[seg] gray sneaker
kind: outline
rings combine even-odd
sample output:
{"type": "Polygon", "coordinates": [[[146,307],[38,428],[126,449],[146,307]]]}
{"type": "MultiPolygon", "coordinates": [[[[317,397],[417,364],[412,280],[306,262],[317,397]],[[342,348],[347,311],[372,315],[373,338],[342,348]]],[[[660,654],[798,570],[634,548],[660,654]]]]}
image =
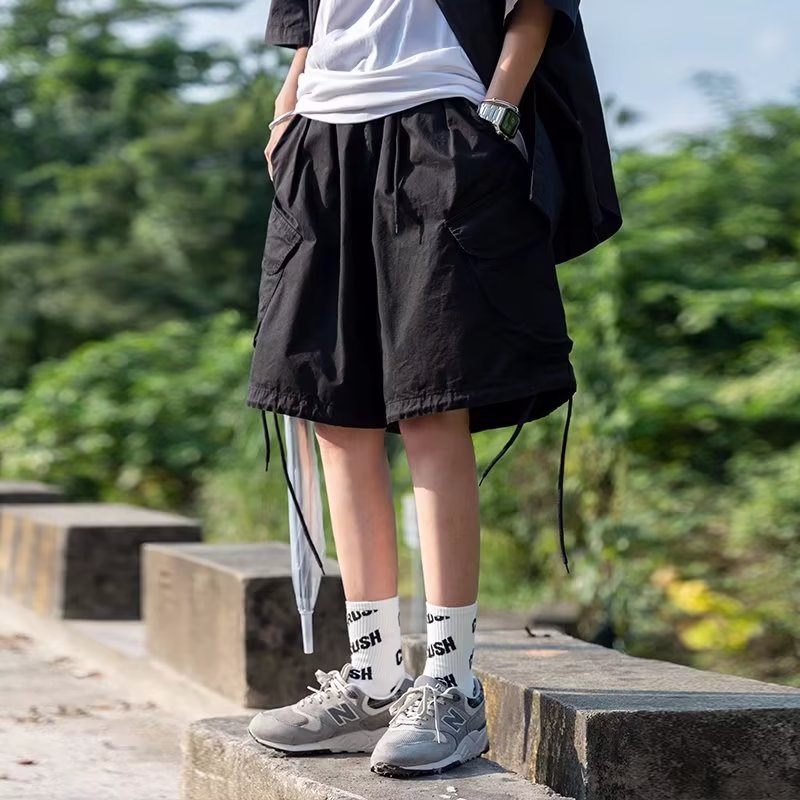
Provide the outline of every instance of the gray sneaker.
{"type": "Polygon", "coordinates": [[[476,692],[474,698],[468,698],[455,687],[448,687],[439,680],[422,675],[391,708],[392,718],[389,729],[374,748],[371,758],[371,770],[383,776],[402,778],[443,772],[476,758],[489,749],[486,725],[484,692],[480,681],[476,678],[476,692]]]}
{"type": "Polygon", "coordinates": [[[389,698],[377,700],[370,698],[356,686],[347,682],[350,667],[349,663],[341,671],[315,672],[320,686],[319,690],[308,686],[312,693],[293,705],[261,712],[251,720],[248,730],[252,737],[262,745],[287,752],[370,752],[387,729],[390,721],[389,707],[411,686],[411,677],[404,678],[389,698]]]}

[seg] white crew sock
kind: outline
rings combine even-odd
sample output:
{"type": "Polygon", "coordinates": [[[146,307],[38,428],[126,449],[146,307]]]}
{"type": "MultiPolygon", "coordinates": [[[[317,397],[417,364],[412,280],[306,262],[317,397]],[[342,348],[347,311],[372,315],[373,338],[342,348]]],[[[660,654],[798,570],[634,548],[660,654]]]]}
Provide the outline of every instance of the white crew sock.
{"type": "Polygon", "coordinates": [[[396,596],[385,600],[374,601],[346,602],[347,622],[351,655],[351,672],[348,680],[373,698],[387,697],[405,675],[402,656],[402,648],[399,615],[399,598],[396,596]]]}
{"type": "Polygon", "coordinates": [[[427,603],[427,658],[424,670],[425,675],[442,680],[450,686],[457,686],[467,697],[474,696],[474,677],[472,671],[472,663],[474,651],[474,635],[477,617],[477,604],[459,607],[451,607],[439,606],[427,603]]]}

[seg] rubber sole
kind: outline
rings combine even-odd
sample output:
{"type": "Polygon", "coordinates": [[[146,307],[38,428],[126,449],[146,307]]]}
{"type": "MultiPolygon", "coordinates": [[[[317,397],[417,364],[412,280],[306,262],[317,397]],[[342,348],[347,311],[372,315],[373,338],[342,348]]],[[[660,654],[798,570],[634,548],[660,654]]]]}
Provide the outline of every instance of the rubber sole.
{"type": "Polygon", "coordinates": [[[262,739],[248,729],[250,736],[260,745],[289,754],[300,754],[305,755],[343,753],[371,753],[377,743],[388,728],[383,728],[372,731],[356,731],[348,734],[344,734],[321,742],[302,745],[288,745],[281,743],[277,743],[262,739]]]}
{"type": "Polygon", "coordinates": [[[485,727],[478,732],[483,735],[476,740],[476,750],[469,747],[462,753],[458,748],[451,757],[440,762],[413,767],[403,766],[382,762],[375,763],[369,768],[375,773],[384,777],[403,779],[440,774],[452,770],[477,758],[489,751],[488,739],[485,727]]]}

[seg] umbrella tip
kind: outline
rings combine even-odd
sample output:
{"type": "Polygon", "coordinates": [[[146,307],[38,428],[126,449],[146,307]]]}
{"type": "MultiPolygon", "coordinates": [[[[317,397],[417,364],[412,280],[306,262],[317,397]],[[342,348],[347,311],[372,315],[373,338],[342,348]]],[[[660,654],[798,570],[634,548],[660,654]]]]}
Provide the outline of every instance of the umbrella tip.
{"type": "Polygon", "coordinates": [[[305,610],[301,610],[300,612],[304,654],[311,654],[314,652],[313,643],[313,611],[305,610]]]}

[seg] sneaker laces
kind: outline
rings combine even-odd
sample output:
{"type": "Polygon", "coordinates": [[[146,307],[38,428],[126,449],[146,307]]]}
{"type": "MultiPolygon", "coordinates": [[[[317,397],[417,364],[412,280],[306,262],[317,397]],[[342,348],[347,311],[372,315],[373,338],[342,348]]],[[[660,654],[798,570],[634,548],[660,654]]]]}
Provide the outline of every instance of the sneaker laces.
{"type": "Polygon", "coordinates": [[[412,687],[398,700],[393,703],[389,710],[392,717],[391,725],[406,721],[416,724],[427,720],[433,715],[437,743],[441,743],[442,739],[439,724],[439,706],[444,704],[445,700],[451,697],[437,687],[429,684],[416,687],[412,687]]]}
{"type": "Polygon", "coordinates": [[[315,678],[319,684],[319,688],[310,686],[305,687],[312,693],[297,702],[297,707],[317,702],[323,703],[333,694],[341,698],[348,694],[349,686],[346,681],[346,676],[349,671],[349,665],[346,665],[341,671],[335,670],[328,672],[321,670],[315,671],[315,678]]]}

